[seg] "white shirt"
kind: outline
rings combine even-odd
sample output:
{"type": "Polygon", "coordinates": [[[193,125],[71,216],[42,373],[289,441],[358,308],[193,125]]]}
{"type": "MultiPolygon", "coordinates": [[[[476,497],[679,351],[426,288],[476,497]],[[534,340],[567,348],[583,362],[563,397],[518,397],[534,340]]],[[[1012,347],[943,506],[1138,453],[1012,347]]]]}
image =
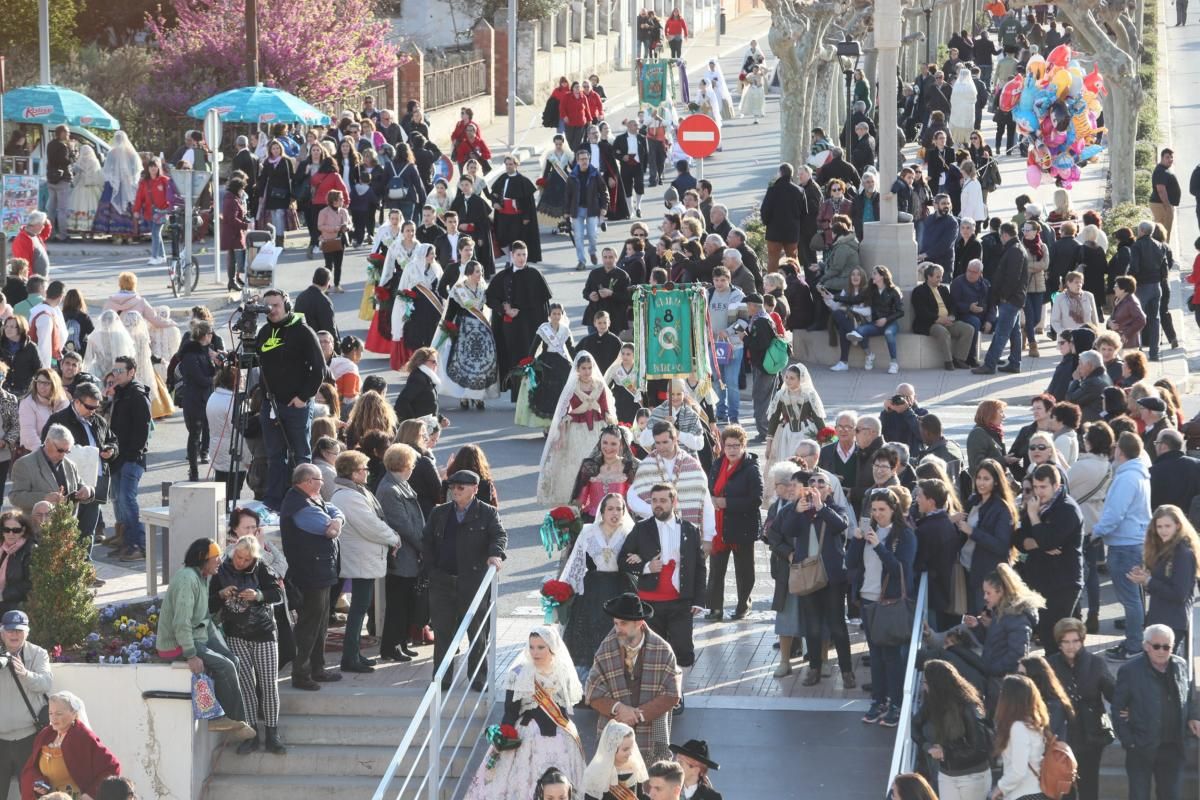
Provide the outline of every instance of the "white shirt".
{"type": "MultiPolygon", "coordinates": [[[[681,532],[678,518],[673,516],[666,521],[655,519],[658,530],[660,545],[659,559],[664,568],[669,562],[675,561],[676,567],[672,574],[672,583],[677,592],[680,588],[680,566],[681,532]]],[[[649,565],[645,565],[642,571],[647,571],[649,565]]]]}
{"type": "Polygon", "coordinates": [[[639,151],[638,146],[638,139],[636,133],[626,133],[628,156],[636,162],[638,161],[638,155],[639,151]]]}

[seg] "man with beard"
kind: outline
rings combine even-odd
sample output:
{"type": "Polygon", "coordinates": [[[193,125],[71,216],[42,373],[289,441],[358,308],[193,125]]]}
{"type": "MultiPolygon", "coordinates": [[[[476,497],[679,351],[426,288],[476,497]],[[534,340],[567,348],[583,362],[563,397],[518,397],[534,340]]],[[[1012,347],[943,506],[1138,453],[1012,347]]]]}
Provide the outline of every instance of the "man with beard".
{"type": "Polygon", "coordinates": [[[694,663],[693,616],[701,610],[699,603],[705,592],[707,575],[699,528],[677,515],[676,489],[666,482],[654,484],[650,492],[652,518],[639,521],[627,536],[618,559],[622,569],[636,581],[639,599],[650,604],[654,612],[650,622],[651,629],[669,643],[684,674],[681,687],[686,684],[687,674],[694,663]]]}
{"type": "Polygon", "coordinates": [[[648,162],[648,147],[645,135],[639,132],[639,125],[636,117],[626,121],[626,133],[617,137],[613,144],[614,153],[620,162],[622,188],[627,198],[633,199],[636,217],[641,217],[641,201],[645,190],[643,176],[645,166],[648,162]]]}
{"type": "Polygon", "coordinates": [[[933,262],[942,266],[946,274],[953,274],[954,258],[954,244],[958,231],[958,223],[951,213],[951,198],[945,194],[939,194],[934,200],[936,210],[934,214],[925,220],[921,235],[919,260],[933,262]]]}
{"type": "Polygon", "coordinates": [[[464,233],[470,235],[475,242],[476,257],[484,268],[486,279],[491,280],[495,272],[495,267],[493,251],[491,210],[486,200],[474,193],[474,180],[469,177],[462,177],[459,182],[459,193],[452,202],[450,210],[456,212],[458,216],[460,230],[464,233]]]}
{"type": "MultiPolygon", "coordinates": [[[[536,268],[527,267],[527,247],[523,241],[513,241],[510,246],[510,266],[499,273],[488,285],[485,296],[487,305],[491,308],[501,383],[505,383],[514,365],[529,352],[537,329],[548,317],[551,292],[544,278],[536,268]]],[[[513,381],[510,387],[515,403],[520,381],[513,381]]]]}
{"type": "Polygon", "coordinates": [[[528,261],[535,264],[541,261],[540,233],[538,227],[534,184],[517,170],[517,161],[511,156],[505,156],[505,174],[493,183],[491,190],[492,205],[495,212],[495,234],[499,247],[506,252],[514,241],[524,241],[528,250],[528,261]]]}
{"type": "Polygon", "coordinates": [[[676,658],[666,640],[649,628],[648,621],[654,617],[654,608],[629,591],[604,603],[604,611],[614,619],[613,629],[598,646],[584,692],[588,703],[597,713],[597,733],[601,731],[611,718],[634,728],[638,748],[642,752],[656,756],[669,752],[671,711],[682,697],[676,658]]]}

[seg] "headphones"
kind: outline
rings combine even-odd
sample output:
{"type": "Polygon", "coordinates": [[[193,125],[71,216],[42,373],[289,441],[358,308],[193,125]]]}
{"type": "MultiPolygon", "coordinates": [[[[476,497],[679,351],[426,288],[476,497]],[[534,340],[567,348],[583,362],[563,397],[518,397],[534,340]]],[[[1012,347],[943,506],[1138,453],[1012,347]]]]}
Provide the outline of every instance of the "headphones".
{"type": "Polygon", "coordinates": [[[284,306],[284,312],[291,315],[293,308],[290,296],[286,290],[274,287],[264,292],[263,298],[273,295],[282,297],[284,306]]]}

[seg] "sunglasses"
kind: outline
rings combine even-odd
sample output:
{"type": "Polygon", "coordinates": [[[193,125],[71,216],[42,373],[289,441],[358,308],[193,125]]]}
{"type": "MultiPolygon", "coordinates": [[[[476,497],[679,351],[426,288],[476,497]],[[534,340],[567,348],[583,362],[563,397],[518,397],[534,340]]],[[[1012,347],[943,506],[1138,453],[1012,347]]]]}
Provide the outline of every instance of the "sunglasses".
{"type": "Polygon", "coordinates": [[[81,401],[81,405],[88,411],[95,411],[101,406],[98,404],[93,405],[91,404],[85,403],[81,401]]]}
{"type": "Polygon", "coordinates": [[[1028,450],[1035,451],[1043,451],[1049,449],[1049,446],[1042,444],[1037,445],[1030,445],[1028,450]]]}
{"type": "Polygon", "coordinates": [[[24,528],[19,526],[16,527],[4,526],[2,530],[6,533],[20,534],[24,534],[24,528]]]}
{"type": "Polygon", "coordinates": [[[1156,651],[1170,652],[1173,648],[1173,645],[1169,644],[1155,643],[1149,643],[1149,647],[1156,651]]]}

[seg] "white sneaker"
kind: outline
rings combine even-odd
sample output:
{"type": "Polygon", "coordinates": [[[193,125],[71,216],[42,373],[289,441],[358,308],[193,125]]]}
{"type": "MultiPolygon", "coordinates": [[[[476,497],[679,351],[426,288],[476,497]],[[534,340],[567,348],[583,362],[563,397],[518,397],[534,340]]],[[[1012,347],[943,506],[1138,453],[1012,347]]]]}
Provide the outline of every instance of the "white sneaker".
{"type": "Polygon", "coordinates": [[[861,334],[856,331],[852,331],[846,334],[847,340],[855,344],[862,341],[863,337],[861,334]]]}
{"type": "Polygon", "coordinates": [[[848,371],[849,368],[847,362],[840,361],[833,365],[830,369],[831,371],[838,372],[848,371]]]}
{"type": "Polygon", "coordinates": [[[866,370],[872,370],[875,362],[875,353],[869,353],[866,357],[864,368],[866,370]]]}
{"type": "Polygon", "coordinates": [[[894,361],[891,361],[888,368],[888,374],[897,374],[899,370],[898,362],[894,361]]]}

